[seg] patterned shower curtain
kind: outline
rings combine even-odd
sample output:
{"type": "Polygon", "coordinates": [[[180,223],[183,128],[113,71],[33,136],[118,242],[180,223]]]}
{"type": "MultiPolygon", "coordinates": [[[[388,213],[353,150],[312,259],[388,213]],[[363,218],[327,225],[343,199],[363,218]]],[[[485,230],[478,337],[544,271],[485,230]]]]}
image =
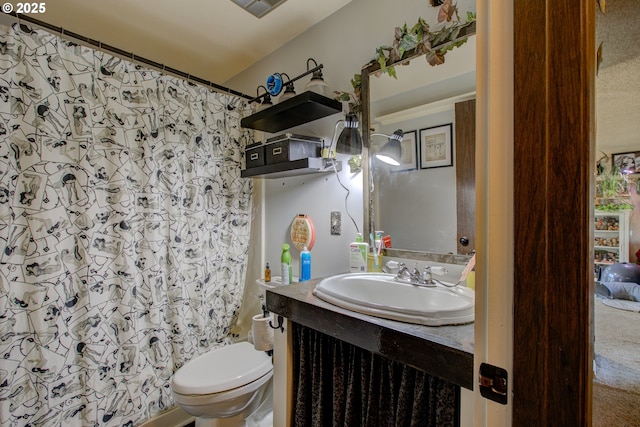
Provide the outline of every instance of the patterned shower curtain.
{"type": "Polygon", "coordinates": [[[230,342],[229,331],[240,304],[245,277],[249,239],[252,183],[240,178],[241,147],[252,134],[241,131],[239,121],[245,104],[239,99],[186,82],[23,25],[0,27],[0,298],[0,426],[133,426],[173,405],[169,381],[174,371],[193,357],[230,342]]]}

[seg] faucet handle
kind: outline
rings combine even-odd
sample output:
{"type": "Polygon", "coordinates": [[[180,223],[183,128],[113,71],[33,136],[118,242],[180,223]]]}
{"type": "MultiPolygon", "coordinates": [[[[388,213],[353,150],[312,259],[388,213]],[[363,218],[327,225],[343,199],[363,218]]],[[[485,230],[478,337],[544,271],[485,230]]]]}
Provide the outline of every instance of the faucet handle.
{"type": "Polygon", "coordinates": [[[401,262],[399,265],[399,269],[396,276],[399,279],[409,279],[411,275],[411,274],[405,264],[401,262]]]}

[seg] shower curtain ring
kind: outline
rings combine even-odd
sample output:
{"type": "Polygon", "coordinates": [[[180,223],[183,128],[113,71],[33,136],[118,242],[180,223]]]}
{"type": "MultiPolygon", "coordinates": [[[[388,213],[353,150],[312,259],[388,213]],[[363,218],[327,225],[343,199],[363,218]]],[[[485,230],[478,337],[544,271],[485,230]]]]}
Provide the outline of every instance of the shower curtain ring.
{"type": "Polygon", "coordinates": [[[269,326],[273,329],[280,329],[281,332],[284,332],[283,320],[283,316],[282,315],[278,315],[277,318],[278,324],[274,326],[272,322],[273,321],[269,321],[269,326]]]}

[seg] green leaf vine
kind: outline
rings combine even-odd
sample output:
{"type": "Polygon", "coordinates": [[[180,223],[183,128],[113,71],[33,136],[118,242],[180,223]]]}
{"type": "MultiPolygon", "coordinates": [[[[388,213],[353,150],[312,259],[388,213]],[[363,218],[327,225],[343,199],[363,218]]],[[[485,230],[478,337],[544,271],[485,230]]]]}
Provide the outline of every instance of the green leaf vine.
{"type": "MultiPolygon", "coordinates": [[[[395,68],[397,64],[406,65],[411,58],[424,54],[429,65],[434,66],[444,64],[446,53],[466,43],[468,36],[460,36],[462,29],[469,26],[476,21],[475,13],[467,12],[465,21],[460,19],[457,6],[450,0],[445,0],[440,7],[438,18],[438,22],[451,22],[451,24],[433,32],[430,25],[423,18],[419,17],[417,22],[410,28],[406,23],[402,26],[395,28],[393,41],[391,45],[384,45],[376,48],[374,57],[368,64],[378,63],[379,69],[374,73],[377,77],[385,73],[397,79],[395,68]]],[[[361,75],[356,73],[350,81],[354,92],[340,91],[334,91],[335,99],[342,102],[348,102],[350,111],[356,113],[360,112],[361,75]]]]}

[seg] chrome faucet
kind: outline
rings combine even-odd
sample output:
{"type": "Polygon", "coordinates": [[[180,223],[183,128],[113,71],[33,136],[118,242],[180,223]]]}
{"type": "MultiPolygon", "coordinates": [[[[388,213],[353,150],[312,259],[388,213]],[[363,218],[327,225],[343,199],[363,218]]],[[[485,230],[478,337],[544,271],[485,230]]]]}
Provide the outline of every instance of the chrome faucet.
{"type": "MultiPolygon", "coordinates": [[[[420,272],[417,266],[417,262],[414,266],[413,270],[409,270],[405,263],[399,263],[399,269],[394,279],[399,282],[422,286],[427,285],[424,280],[424,274],[420,272]]],[[[430,286],[436,286],[434,284],[430,286]]]]}
{"type": "Polygon", "coordinates": [[[403,263],[399,263],[399,269],[394,279],[399,282],[422,286],[434,287],[440,284],[444,286],[451,287],[451,285],[448,285],[432,277],[433,273],[440,275],[448,273],[448,270],[442,267],[425,266],[423,273],[419,270],[416,262],[412,271],[403,263]]]}

